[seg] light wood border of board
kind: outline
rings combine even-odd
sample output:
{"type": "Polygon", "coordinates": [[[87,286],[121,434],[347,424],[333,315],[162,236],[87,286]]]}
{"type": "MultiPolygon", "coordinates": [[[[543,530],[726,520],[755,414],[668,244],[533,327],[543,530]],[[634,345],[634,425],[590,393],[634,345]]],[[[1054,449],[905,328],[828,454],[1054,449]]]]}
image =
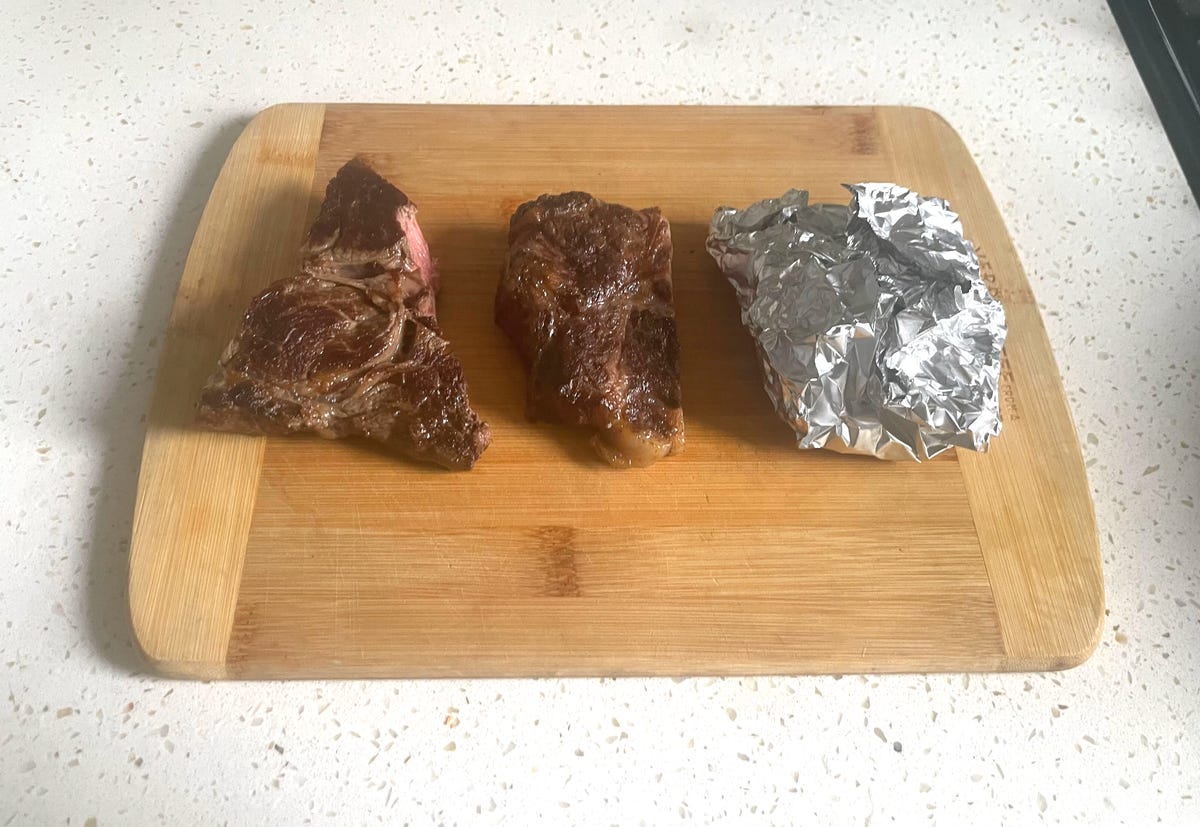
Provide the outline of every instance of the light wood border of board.
{"type": "Polygon", "coordinates": [[[194,237],[166,332],[156,386],[151,405],[138,484],[130,553],[129,601],[134,637],[147,660],[163,674],[207,678],[223,677],[248,532],[253,513],[265,440],[201,431],[190,427],[198,392],[233,333],[247,300],[273,280],[287,276],[292,264],[278,249],[298,250],[303,236],[325,111],[325,105],[274,105],[256,116],[238,138],[219,175],[194,237]]]}
{"type": "MultiPolygon", "coordinates": [[[[1079,439],[1063,393],[1024,394],[1012,407],[1039,424],[1037,428],[1007,428],[987,454],[957,451],[985,560],[1011,670],[1052,670],[1069,668],[1085,661],[1099,644],[1104,618],[1104,592],[1097,529],[1079,439]],[[1008,461],[1015,456],[1038,457],[1038,462],[1008,461]],[[1040,548],[1053,549],[1053,553],[1037,554],[1040,548]]],[[[880,123],[896,167],[920,171],[922,183],[932,193],[956,191],[955,205],[984,259],[984,277],[1003,271],[1003,280],[988,279],[1004,305],[1010,329],[1021,331],[1006,342],[1001,392],[1020,393],[1022,388],[1063,386],[1040,313],[1013,244],[1004,225],[986,216],[1001,215],[963,139],[941,115],[924,108],[890,107],[880,123]],[[936,153],[923,151],[932,145],[950,150],[936,153]]]]}
{"type": "MultiPolygon", "coordinates": [[[[248,532],[254,509],[265,440],[196,431],[188,427],[198,390],[229,338],[241,307],[264,285],[287,274],[294,263],[277,251],[297,248],[304,230],[326,112],[324,104],[281,104],[260,112],[248,125],[225,162],[194,238],[166,334],[158,380],[150,411],[136,501],[130,556],[130,611],[135,640],[155,671],[194,679],[230,677],[226,664],[248,532]]],[[[1013,429],[997,440],[989,456],[958,453],[999,617],[1005,652],[1000,670],[1065,669],[1085,661],[1099,642],[1104,613],[1103,583],[1093,509],[1076,432],[1062,392],[1021,398],[1021,406],[1035,405],[1040,429],[1013,429]],[[1007,462],[1005,454],[1039,453],[1044,463],[1007,462]],[[1010,494],[1019,490],[1035,493],[1015,501],[1010,494]],[[1038,548],[1056,549],[1052,554],[1029,553],[1038,548]]],[[[1011,322],[1025,331],[1006,348],[1006,382],[1022,387],[1061,382],[1038,310],[1005,227],[985,216],[999,213],[962,139],[938,114],[917,107],[874,108],[896,168],[917,171],[929,192],[947,191],[951,181],[959,196],[955,203],[979,248],[1007,272],[1002,297],[1011,322]]]]}

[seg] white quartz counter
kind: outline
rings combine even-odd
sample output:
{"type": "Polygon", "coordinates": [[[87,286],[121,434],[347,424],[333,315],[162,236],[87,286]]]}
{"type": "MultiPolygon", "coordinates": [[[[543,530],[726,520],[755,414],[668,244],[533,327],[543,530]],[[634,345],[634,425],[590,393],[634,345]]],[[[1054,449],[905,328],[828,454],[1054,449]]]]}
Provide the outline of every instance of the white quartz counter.
{"type": "Polygon", "coordinates": [[[0,554],[0,824],[436,823],[446,822],[660,823],[735,817],[735,823],[1033,823],[1200,823],[1200,621],[1198,532],[1200,214],[1104,2],[980,2],[871,4],[782,2],[333,3],[329,2],[77,3],[15,0],[0,27],[0,445],[0,554]],[[141,674],[130,644],[123,595],[133,495],[148,401],[168,310],[200,212],[224,156],[249,115],[276,101],[910,104],[936,108],[964,135],[997,199],[1045,314],[1085,451],[1102,543],[1109,614],[1097,653],[1080,668],[1060,674],[757,679],[336,682],[199,684],[161,680],[141,674]]]}

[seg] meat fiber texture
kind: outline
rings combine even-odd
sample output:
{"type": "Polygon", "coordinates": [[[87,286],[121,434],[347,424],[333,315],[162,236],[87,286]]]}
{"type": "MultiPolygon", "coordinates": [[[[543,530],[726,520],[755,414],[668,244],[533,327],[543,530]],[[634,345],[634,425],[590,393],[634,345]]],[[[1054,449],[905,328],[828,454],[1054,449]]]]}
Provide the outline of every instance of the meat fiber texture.
{"type": "Polygon", "coordinates": [[[657,208],[638,210],[604,202],[584,192],[544,196],[520,206],[510,220],[508,257],[495,302],[496,322],[515,344],[528,372],[526,412],[529,418],[585,426],[595,431],[592,443],[599,455],[613,466],[645,466],[682,449],[685,440],[681,405],[679,347],[672,299],[670,226],[657,208]]]}
{"type": "Polygon", "coordinates": [[[275,282],[253,299],[217,368],[202,391],[196,422],[203,427],[244,433],[279,435],[309,433],[329,438],[366,437],[408,457],[435,462],[451,469],[470,469],[491,441],[489,429],[470,407],[462,366],[442,337],[436,319],[437,272],[416,219],[416,208],[404,193],[375,173],[366,162],[356,158],[345,165],[329,183],[321,210],[303,245],[304,262],[300,274],[275,282]]]}

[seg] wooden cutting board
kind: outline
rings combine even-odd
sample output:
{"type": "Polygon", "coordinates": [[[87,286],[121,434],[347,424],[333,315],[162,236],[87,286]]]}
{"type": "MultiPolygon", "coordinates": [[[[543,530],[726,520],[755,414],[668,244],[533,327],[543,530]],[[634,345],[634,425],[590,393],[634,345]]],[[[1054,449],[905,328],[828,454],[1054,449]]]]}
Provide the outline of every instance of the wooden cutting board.
{"type": "Polygon", "coordinates": [[[914,108],[479,107],[285,104],[266,110],[249,124],[224,165],[197,232],[170,320],[144,447],[130,558],[130,607],[137,640],[154,669],[197,678],[718,674],[1062,669],[1082,662],[1099,641],[1104,591],[1093,512],[1078,442],[1036,303],[992,198],[962,140],[938,114],[914,108]],[[848,201],[840,182],[892,180],[950,200],[979,249],[986,279],[1007,310],[1010,329],[1002,381],[1004,430],[987,455],[959,452],[922,465],[797,450],[762,389],[751,340],[740,325],[735,297],[703,248],[712,209],[807,187],[815,200],[848,201]],[[216,434],[190,428],[194,404],[249,299],[266,284],[295,271],[300,241],[336,168],[360,152],[411,196],[444,278],[438,316],[466,370],[472,401],[493,430],[494,442],[473,472],[456,474],[408,462],[361,443],[216,434]],[[659,205],[672,223],[687,450],[649,469],[613,470],[597,462],[582,432],[524,421],[524,375],[513,350],[491,320],[509,213],[526,199],[571,188],[637,207],[659,205]]]}

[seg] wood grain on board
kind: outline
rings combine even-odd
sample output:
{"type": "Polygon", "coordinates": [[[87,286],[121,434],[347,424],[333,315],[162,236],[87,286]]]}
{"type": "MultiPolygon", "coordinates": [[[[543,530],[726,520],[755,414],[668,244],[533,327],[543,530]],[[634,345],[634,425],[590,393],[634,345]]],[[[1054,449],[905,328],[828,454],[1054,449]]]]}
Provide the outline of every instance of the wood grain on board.
{"type": "Polygon", "coordinates": [[[131,559],[130,598],[136,638],[156,669],[181,676],[236,677],[720,674],[1049,669],[1077,665],[1095,648],[1103,612],[1103,591],[1093,512],[1075,432],[1036,304],[994,203],[961,139],[934,112],[904,108],[535,107],[286,105],[261,113],[232,151],[200,224],[170,324],[143,456],[131,559]],[[987,279],[1008,310],[1003,432],[986,456],[959,452],[922,465],[799,451],[770,407],[734,297],[703,248],[707,222],[717,204],[743,205],[798,185],[820,200],[847,201],[841,182],[888,179],[950,199],[980,250],[987,279]],[[367,443],[218,435],[188,428],[191,406],[251,294],[295,267],[299,240],[336,168],[359,153],[410,195],[444,278],[438,317],[466,371],[472,402],[493,429],[493,443],[473,472],[452,473],[389,456],[367,443]],[[503,256],[508,215],[526,199],[571,188],[635,206],[659,205],[672,223],[687,444],[684,453],[646,469],[614,470],[599,463],[579,431],[524,421],[524,376],[512,348],[492,322],[492,300],[503,256]]]}

